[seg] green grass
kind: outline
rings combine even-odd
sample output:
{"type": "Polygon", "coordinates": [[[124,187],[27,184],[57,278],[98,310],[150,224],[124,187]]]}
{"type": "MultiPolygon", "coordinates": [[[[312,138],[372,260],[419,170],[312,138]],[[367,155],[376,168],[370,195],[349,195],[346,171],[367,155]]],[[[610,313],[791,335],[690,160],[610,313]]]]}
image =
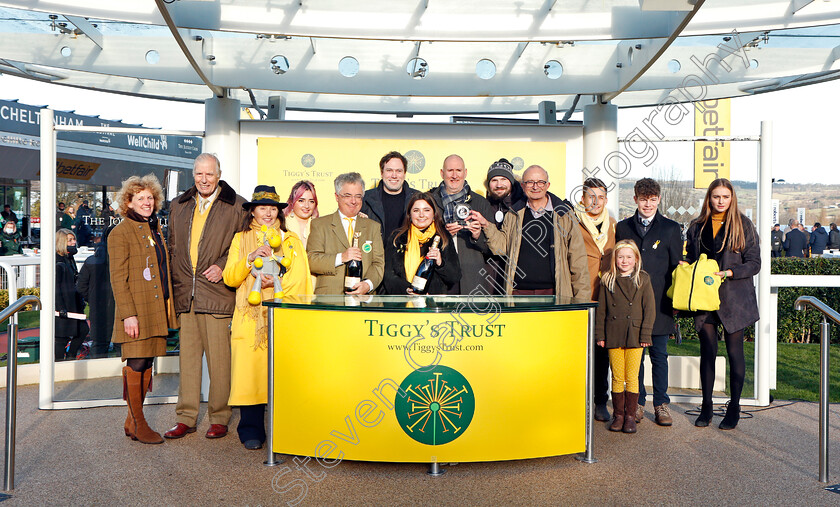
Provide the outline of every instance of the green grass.
{"type": "MultiPolygon", "coordinates": [[[[778,343],[777,382],[777,389],[770,392],[774,399],[783,400],[801,399],[811,401],[819,401],[819,344],[804,344],[778,343]]],[[[840,362],[840,349],[833,345],[830,349],[830,364],[835,366],[830,369],[829,392],[830,403],[840,402],[840,371],[837,367],[840,362]]],[[[746,341],[744,348],[746,367],[746,376],[743,397],[754,397],[754,359],[755,343],[746,341]]],[[[673,340],[668,342],[668,355],[699,356],[700,349],[698,340],[685,340],[678,347],[673,340]]],[[[718,356],[726,356],[726,348],[724,342],[719,342],[718,356]]]]}
{"type": "MultiPolygon", "coordinates": [[[[40,326],[40,311],[30,311],[26,312],[18,312],[18,329],[21,330],[38,327],[40,326]]],[[[7,331],[8,321],[1,323],[0,326],[0,333],[7,331]]]]}

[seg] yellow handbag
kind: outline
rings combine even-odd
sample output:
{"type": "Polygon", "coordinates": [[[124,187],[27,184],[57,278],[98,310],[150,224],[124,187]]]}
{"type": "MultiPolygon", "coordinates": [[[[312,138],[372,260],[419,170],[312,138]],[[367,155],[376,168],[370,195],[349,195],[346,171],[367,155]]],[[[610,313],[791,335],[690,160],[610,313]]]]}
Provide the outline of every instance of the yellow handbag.
{"type": "Polygon", "coordinates": [[[665,294],[673,300],[673,308],[678,310],[699,311],[714,311],[720,308],[719,288],[723,279],[714,273],[719,272],[720,268],[716,260],[707,258],[707,254],[701,254],[698,260],[691,264],[681,264],[674,269],[672,276],[672,285],[665,294]]]}

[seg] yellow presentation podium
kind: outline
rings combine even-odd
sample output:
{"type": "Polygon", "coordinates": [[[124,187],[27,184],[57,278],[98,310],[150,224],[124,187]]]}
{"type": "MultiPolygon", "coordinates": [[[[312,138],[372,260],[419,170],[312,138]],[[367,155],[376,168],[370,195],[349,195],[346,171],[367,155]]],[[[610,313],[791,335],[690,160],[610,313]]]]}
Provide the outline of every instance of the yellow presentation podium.
{"type": "Polygon", "coordinates": [[[344,460],[432,463],[514,460],[585,452],[591,460],[591,400],[590,389],[592,325],[596,303],[544,296],[357,296],[290,297],[263,304],[269,307],[269,331],[273,336],[269,358],[269,463],[275,453],[313,457],[326,468],[344,460]]]}

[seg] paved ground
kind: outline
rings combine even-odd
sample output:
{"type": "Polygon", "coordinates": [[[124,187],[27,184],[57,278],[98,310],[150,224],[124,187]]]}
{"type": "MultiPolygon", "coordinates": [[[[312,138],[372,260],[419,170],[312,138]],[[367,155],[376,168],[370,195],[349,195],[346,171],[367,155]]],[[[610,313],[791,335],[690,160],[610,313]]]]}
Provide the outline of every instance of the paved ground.
{"type": "MultiPolygon", "coordinates": [[[[121,434],[126,408],[102,408],[66,411],[37,411],[37,386],[26,386],[19,389],[16,486],[7,505],[283,505],[302,495],[304,505],[397,505],[430,504],[454,505],[547,504],[601,505],[774,504],[821,505],[840,503],[840,495],[825,491],[817,479],[817,404],[799,403],[756,412],[754,418],[743,420],[736,431],[724,432],[715,427],[695,428],[685,406],[673,406],[675,425],[670,428],[657,427],[648,416],[636,435],[612,434],[599,423],[594,434],[597,464],[583,464],[568,456],[523,461],[446,466],[446,475],[436,478],[425,475],[426,465],[344,462],[327,472],[316,482],[297,470],[290,456],[282,467],[263,467],[264,451],[245,451],[234,434],[216,441],[202,437],[209,423],[201,420],[198,433],[160,445],[144,445],[130,440],[121,434]]],[[[147,406],[151,426],[162,432],[174,422],[174,405],[147,406]]],[[[840,406],[832,406],[831,455],[840,456],[840,406]]],[[[840,483],[840,460],[835,459],[829,484],[840,483]]]]}

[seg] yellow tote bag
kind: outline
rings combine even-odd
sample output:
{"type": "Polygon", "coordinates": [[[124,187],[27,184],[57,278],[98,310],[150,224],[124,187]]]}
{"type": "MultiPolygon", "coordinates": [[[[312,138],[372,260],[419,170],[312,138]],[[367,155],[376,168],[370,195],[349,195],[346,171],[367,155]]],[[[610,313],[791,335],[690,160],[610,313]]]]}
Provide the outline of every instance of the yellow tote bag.
{"type": "Polygon", "coordinates": [[[673,308],[678,310],[699,311],[714,311],[720,308],[719,288],[722,282],[722,278],[714,273],[721,271],[715,259],[708,259],[706,254],[701,254],[699,259],[693,264],[682,264],[676,267],[672,275],[672,285],[665,294],[673,300],[673,308]]]}

